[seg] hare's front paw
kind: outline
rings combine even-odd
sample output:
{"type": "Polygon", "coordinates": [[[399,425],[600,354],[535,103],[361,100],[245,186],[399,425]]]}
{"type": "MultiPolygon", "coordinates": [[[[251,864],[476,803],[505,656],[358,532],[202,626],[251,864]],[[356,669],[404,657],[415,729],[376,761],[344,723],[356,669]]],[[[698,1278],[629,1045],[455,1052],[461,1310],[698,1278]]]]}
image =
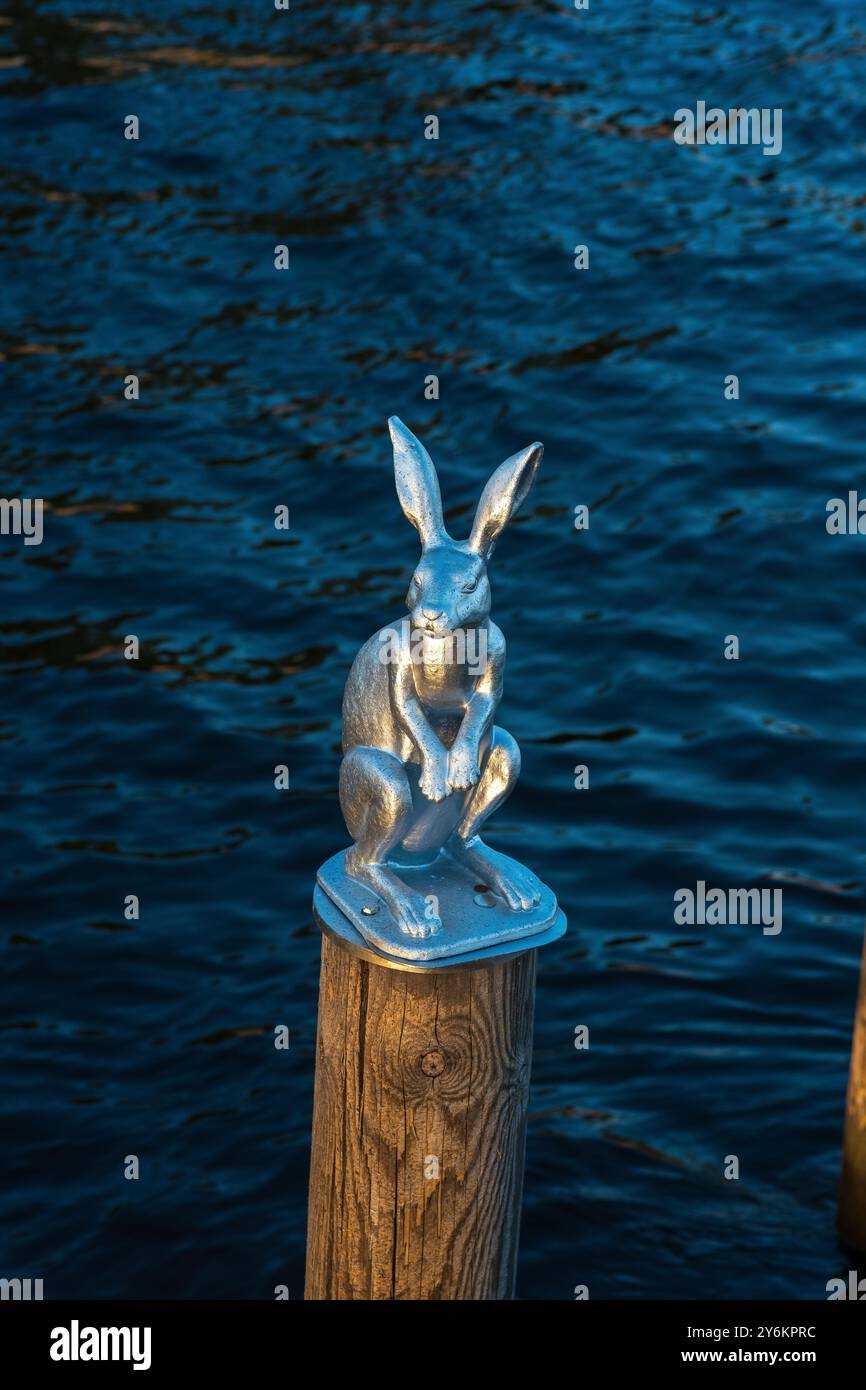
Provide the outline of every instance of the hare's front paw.
{"type": "Polygon", "coordinates": [[[450,792],[450,788],[448,784],[447,759],[443,748],[442,756],[423,759],[419,781],[419,786],[423,795],[432,801],[437,802],[446,798],[450,792]]]}
{"type": "Polygon", "coordinates": [[[466,790],[478,782],[480,774],[476,753],[470,746],[457,742],[450,749],[448,760],[448,771],[447,778],[450,788],[457,790],[466,790]]]}

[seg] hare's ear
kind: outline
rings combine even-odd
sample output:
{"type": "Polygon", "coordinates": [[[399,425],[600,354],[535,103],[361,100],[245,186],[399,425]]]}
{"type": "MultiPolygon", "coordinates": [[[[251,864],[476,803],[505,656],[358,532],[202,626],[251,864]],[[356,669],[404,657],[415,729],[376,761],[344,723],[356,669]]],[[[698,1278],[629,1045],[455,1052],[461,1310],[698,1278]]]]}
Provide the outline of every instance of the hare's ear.
{"type": "Polygon", "coordinates": [[[469,547],[486,558],[491,554],[497,537],[508,521],[518,510],[530,489],[543,454],[543,444],[536,442],[503,462],[490,478],[480,498],[469,541],[469,547]]]}
{"type": "Polygon", "coordinates": [[[443,521],[440,489],[435,469],[429,455],[423,445],[397,417],[393,415],[388,422],[393,446],[396,489],[403,512],[418,531],[424,548],[429,548],[447,538],[443,521]]]}

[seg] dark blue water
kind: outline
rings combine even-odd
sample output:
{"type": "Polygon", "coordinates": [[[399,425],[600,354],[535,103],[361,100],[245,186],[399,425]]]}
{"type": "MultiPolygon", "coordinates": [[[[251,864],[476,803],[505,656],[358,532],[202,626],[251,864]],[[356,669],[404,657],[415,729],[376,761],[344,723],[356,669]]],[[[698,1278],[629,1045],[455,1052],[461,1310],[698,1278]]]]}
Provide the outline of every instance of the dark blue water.
{"type": "Polygon", "coordinates": [[[617,1297],[824,1297],[826,1280],[850,1267],[833,1234],[844,1097],[864,911],[863,538],[827,535],[825,502],[862,484],[865,24],[854,0],[818,6],[592,2],[583,14],[562,0],[302,5],[71,4],[12,0],[1,26],[4,437],[0,493],[46,499],[42,546],[0,537],[2,803],[2,1275],[44,1277],[46,1296],[271,1298],[277,1282],[301,1296],[319,944],[309,905],[316,866],[346,841],[336,799],[342,682],[358,645],[399,611],[418,548],[394,495],[385,417],[402,415],[438,460],[450,523],[459,534],[492,467],[536,437],[547,447],[535,493],[493,560],[494,612],[510,642],[501,718],[523,747],[523,781],[489,835],[550,881],[570,916],[569,936],[541,955],[519,1292],[526,1298],[617,1297]],[[677,147],[673,112],[698,102],[784,108],[784,149],[677,147]],[[672,894],[696,883],[784,888],[784,927],[675,925],[672,894]],[[574,270],[575,244],[590,246],[590,270],[574,270]],[[123,400],[127,374],[140,376],[140,401],[123,400]],[[573,529],[576,505],[591,506],[589,531],[573,529]],[[575,765],[589,765],[590,790],[573,789],[575,765]],[[278,1023],[292,1030],[288,1053],[272,1046],[278,1023]],[[574,1050],[576,1025],[590,1026],[590,1051],[574,1050]],[[292,510],[288,534],[272,525],[278,504],[292,510]],[[122,138],[126,115],[139,115],[140,140],[122,138]],[[726,635],[740,637],[740,660],[723,659],[726,635]],[[439,115],[440,140],[424,140],[426,115],[439,115]],[[278,243],[290,247],[290,270],[273,269],[278,243]],[[124,920],[126,895],[140,897],[140,920],[124,920]],[[740,1180],[724,1180],[725,1156],[739,1156],[740,1180]],[[139,661],[122,656],[128,633],[140,637],[139,661]],[[740,377],[740,400],[723,398],[728,373],[740,377]],[[279,763],[290,767],[290,791],[272,785],[279,763]]]}

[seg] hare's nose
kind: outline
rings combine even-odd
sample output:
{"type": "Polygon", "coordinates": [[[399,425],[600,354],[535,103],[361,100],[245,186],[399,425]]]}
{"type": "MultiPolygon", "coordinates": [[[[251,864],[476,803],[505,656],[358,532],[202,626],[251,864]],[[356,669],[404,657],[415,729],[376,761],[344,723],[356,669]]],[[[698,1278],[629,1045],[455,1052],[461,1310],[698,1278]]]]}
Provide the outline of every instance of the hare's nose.
{"type": "Polygon", "coordinates": [[[427,608],[423,608],[423,616],[429,620],[433,621],[443,616],[443,610],[435,610],[427,608]]]}

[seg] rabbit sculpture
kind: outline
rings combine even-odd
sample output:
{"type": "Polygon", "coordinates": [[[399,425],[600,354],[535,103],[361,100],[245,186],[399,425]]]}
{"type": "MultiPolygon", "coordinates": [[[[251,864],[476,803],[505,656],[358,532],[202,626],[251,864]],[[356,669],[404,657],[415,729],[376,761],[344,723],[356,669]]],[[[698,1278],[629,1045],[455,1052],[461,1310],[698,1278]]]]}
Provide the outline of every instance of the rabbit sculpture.
{"type": "Polygon", "coordinates": [[[428,898],[401,878],[401,870],[447,860],[463,866],[497,904],[506,906],[515,921],[537,908],[543,892],[552,897],[532,872],[486,845],[479,835],[486,820],[506,799],[518,779],[521,757],[515,740],[493,722],[502,691],[506,645],[501,630],[490,620],[491,594],[487,568],[497,537],[528,495],[544,450],[537,442],[506,460],[493,473],[482,492],[468,540],[455,542],[445,529],[438,477],[426,449],[397,417],[389,420],[398,497],[404,514],[418,531],[422,550],[406,598],[410,616],[399,629],[383,628],[361,647],[348,676],[343,703],[343,757],[340,773],[340,803],[354,845],[344,853],[343,871],[385,903],[400,931],[415,939],[437,935],[443,922],[428,898]]]}

